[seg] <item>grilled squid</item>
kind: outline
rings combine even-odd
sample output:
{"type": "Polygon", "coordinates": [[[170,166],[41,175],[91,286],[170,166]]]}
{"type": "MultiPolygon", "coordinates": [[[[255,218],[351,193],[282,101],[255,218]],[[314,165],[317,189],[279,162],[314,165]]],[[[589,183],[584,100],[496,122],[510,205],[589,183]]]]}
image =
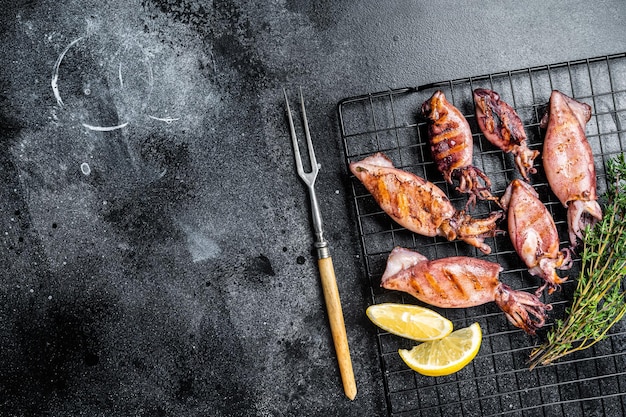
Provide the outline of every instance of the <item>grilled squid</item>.
{"type": "Polygon", "coordinates": [[[492,249],[484,242],[484,238],[496,236],[496,222],[503,216],[503,212],[493,212],[487,217],[483,219],[474,219],[463,211],[457,211],[453,206],[443,191],[434,184],[412,173],[395,168],[391,160],[381,153],[377,153],[358,162],[350,163],[350,170],[363,184],[372,195],[378,204],[392,219],[405,228],[418,234],[431,237],[438,236],[443,236],[449,240],[460,239],[477,248],[487,255],[492,249]]]}
{"type": "Polygon", "coordinates": [[[443,308],[460,308],[476,306],[494,301],[505,314],[510,323],[532,335],[546,323],[546,311],[551,309],[550,305],[543,304],[536,295],[512,289],[498,280],[502,269],[499,264],[476,258],[460,256],[430,260],[418,252],[396,246],[388,258],[386,268],[381,280],[381,286],[386,289],[406,292],[424,303],[443,308]]]}
{"type": "Polygon", "coordinates": [[[499,94],[491,90],[479,88],[473,91],[477,124],[485,137],[489,142],[503,151],[514,155],[516,165],[520,173],[525,180],[529,180],[528,174],[536,173],[533,163],[539,154],[538,150],[531,150],[527,147],[526,140],[527,139],[523,124],[515,110],[507,103],[501,100],[499,94]]]}
{"type": "Polygon", "coordinates": [[[443,92],[437,90],[431,97],[421,105],[421,112],[428,120],[428,133],[432,155],[438,169],[449,184],[453,184],[453,178],[458,179],[459,183],[456,189],[460,192],[469,194],[467,206],[476,203],[476,198],[497,201],[490,191],[491,181],[483,171],[472,165],[473,153],[473,139],[470,127],[462,113],[447,100],[443,92]]]}
{"type": "Polygon", "coordinates": [[[543,203],[539,200],[538,195],[532,186],[516,178],[507,188],[500,201],[503,208],[508,211],[507,216],[509,236],[516,251],[528,267],[531,275],[540,277],[544,282],[537,290],[536,295],[538,295],[547,287],[550,294],[554,292],[568,277],[562,278],[556,274],[556,269],[565,270],[571,268],[572,264],[571,254],[569,249],[558,250],[560,241],[555,223],[551,215],[543,203]]]}
{"type": "Polygon", "coordinates": [[[602,219],[602,210],[597,202],[596,187],[596,175],[592,151],[585,135],[585,127],[591,116],[591,108],[588,104],[579,102],[554,89],[551,95],[547,112],[541,120],[541,127],[547,129],[544,141],[543,154],[543,162],[548,182],[552,190],[559,200],[567,209],[567,214],[570,244],[573,248],[577,246],[577,239],[583,239],[582,232],[587,225],[591,225],[602,219]]]}

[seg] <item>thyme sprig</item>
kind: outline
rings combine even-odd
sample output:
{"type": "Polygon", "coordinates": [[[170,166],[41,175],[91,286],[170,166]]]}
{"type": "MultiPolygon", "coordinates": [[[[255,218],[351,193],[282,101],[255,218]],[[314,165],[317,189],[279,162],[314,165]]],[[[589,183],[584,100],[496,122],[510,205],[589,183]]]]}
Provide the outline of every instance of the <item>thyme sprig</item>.
{"type": "Polygon", "coordinates": [[[607,190],[603,197],[605,204],[603,219],[591,227],[587,227],[584,233],[583,246],[581,257],[581,268],[571,305],[566,309],[564,318],[555,320],[555,324],[547,334],[547,340],[530,353],[530,369],[538,365],[545,365],[574,352],[586,349],[605,338],[611,327],[622,319],[626,313],[626,295],[624,278],[626,274],[626,163],[624,153],[620,155],[607,161],[607,190]]]}

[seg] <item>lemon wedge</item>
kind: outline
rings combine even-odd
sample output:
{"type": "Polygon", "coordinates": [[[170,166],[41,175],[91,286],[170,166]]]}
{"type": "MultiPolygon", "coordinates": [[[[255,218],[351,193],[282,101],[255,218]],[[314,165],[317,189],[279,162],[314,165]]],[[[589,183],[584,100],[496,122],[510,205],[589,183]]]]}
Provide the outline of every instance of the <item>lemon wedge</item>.
{"type": "Polygon", "coordinates": [[[470,326],[454,331],[447,336],[438,340],[426,342],[416,346],[412,350],[401,349],[398,351],[400,356],[409,367],[418,373],[429,376],[441,376],[451,374],[460,370],[470,362],[477,354],[480,348],[482,340],[482,334],[480,326],[477,322],[470,326]]]}
{"type": "Polygon", "coordinates": [[[452,332],[453,326],[452,322],[430,309],[415,305],[411,305],[390,303],[384,303],[371,306],[367,308],[366,313],[370,320],[376,325],[384,330],[396,335],[417,341],[430,341],[440,339],[448,335],[452,332]]]}

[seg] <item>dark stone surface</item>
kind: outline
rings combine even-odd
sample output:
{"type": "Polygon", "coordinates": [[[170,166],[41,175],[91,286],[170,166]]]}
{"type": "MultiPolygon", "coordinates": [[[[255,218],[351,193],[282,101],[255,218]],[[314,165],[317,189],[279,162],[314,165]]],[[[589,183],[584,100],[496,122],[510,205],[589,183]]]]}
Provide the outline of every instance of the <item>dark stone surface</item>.
{"type": "Polygon", "coordinates": [[[1,17],[0,78],[0,260],[4,267],[0,275],[0,415],[101,416],[370,416],[386,414],[374,330],[363,314],[370,296],[361,268],[337,124],[336,103],[344,97],[385,89],[620,52],[626,44],[624,1],[584,2],[502,1],[488,5],[480,2],[274,1],[110,0],[4,1],[1,17]],[[318,180],[319,197],[336,268],[359,392],[353,403],[343,397],[312,250],[307,196],[295,173],[284,116],[282,86],[295,98],[297,85],[303,88],[322,172],[318,180]],[[59,105],[50,86],[56,61],[67,45],[80,38],[66,53],[58,69],[59,105]],[[104,132],[88,128],[125,124],[124,128],[104,132]]]}

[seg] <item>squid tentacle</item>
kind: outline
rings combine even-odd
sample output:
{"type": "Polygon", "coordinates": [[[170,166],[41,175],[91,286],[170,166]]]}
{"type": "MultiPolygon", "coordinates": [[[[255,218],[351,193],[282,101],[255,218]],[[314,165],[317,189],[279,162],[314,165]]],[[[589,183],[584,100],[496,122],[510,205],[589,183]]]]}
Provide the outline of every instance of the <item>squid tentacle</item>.
{"type": "Polygon", "coordinates": [[[510,323],[517,327],[521,328],[529,334],[534,335],[538,329],[544,325],[547,318],[546,312],[552,309],[551,305],[542,303],[536,295],[522,291],[514,290],[502,282],[496,290],[495,298],[495,302],[505,314],[510,323]]]}
{"type": "Polygon", "coordinates": [[[448,231],[452,231],[454,236],[479,248],[483,253],[488,254],[492,251],[488,245],[482,243],[484,238],[493,237],[498,233],[496,223],[504,216],[504,212],[492,212],[487,218],[474,218],[462,211],[458,211],[452,218],[442,224],[442,230],[448,231]]]}
{"type": "Polygon", "coordinates": [[[498,197],[494,196],[491,192],[491,181],[487,175],[477,167],[470,165],[458,169],[453,172],[459,181],[459,185],[455,188],[458,192],[470,194],[465,207],[466,209],[471,206],[475,206],[477,198],[482,200],[493,201],[500,205],[498,197]],[[480,179],[484,184],[482,186],[480,179]]]}
{"type": "Polygon", "coordinates": [[[570,243],[577,242],[577,239],[583,240],[582,232],[588,225],[593,226],[598,221],[602,219],[602,211],[596,200],[589,201],[575,200],[568,203],[567,218],[568,222],[570,243]]]}
{"type": "Polygon", "coordinates": [[[573,260],[570,248],[563,248],[554,259],[547,256],[540,258],[538,263],[535,267],[528,269],[531,275],[541,277],[544,281],[542,285],[537,289],[535,294],[539,296],[544,289],[547,288],[550,295],[555,291],[560,289],[560,285],[566,281],[569,277],[561,277],[556,273],[556,269],[563,270],[569,270],[573,265],[573,260]]]}
{"type": "Polygon", "coordinates": [[[533,167],[534,161],[539,155],[539,150],[531,150],[524,146],[515,145],[512,152],[515,157],[515,162],[518,169],[525,180],[529,181],[528,174],[535,174],[537,171],[537,169],[533,167]]]}

